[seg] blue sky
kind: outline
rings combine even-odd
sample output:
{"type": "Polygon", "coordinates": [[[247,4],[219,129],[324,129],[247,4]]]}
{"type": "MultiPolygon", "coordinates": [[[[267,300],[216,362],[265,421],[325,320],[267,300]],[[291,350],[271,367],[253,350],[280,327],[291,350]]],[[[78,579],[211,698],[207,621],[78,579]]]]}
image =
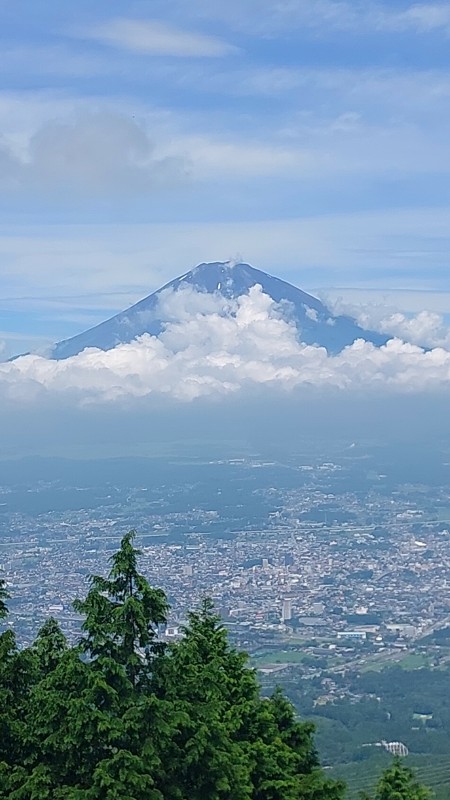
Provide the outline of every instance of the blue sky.
{"type": "Polygon", "coordinates": [[[0,96],[0,341],[5,355],[75,334],[133,302],[200,261],[239,257],[311,291],[319,290],[365,302],[375,297],[408,310],[450,311],[450,103],[450,3],[354,2],[323,0],[170,0],[146,2],[20,2],[1,5],[2,77],[0,96]]]}

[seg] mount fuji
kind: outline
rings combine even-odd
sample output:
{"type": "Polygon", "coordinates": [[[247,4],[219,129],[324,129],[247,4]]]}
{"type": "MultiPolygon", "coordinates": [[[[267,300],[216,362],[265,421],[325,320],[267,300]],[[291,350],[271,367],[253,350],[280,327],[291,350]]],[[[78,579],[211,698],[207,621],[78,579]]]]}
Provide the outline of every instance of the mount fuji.
{"type": "Polygon", "coordinates": [[[187,288],[203,294],[212,294],[220,296],[227,300],[233,300],[248,293],[252,287],[258,285],[276,304],[282,304],[282,313],[297,326],[299,339],[306,344],[325,347],[329,353],[336,354],[359,338],[379,346],[384,345],[389,337],[362,328],[349,316],[334,316],[321,301],[290,284],[244,263],[227,262],[201,263],[192,270],[170,282],[126,310],[84,332],[55,344],[49,358],[60,360],[76,355],[88,348],[111,350],[119,344],[128,343],[146,333],[159,336],[169,320],[164,318],[164,305],[161,301],[165,292],[178,292],[187,288]]]}

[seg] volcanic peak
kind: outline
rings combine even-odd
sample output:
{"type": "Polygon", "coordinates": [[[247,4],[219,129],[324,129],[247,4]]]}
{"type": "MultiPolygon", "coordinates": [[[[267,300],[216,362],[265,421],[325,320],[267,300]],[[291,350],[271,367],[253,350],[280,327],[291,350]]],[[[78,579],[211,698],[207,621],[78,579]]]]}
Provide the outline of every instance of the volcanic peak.
{"type": "Polygon", "coordinates": [[[244,263],[228,261],[224,262],[201,263],[193,269],[178,277],[126,310],[92,328],[69,339],[59,342],[54,346],[51,357],[55,359],[64,359],[77,354],[89,346],[109,351],[119,344],[130,342],[145,333],[159,336],[168,320],[162,316],[160,300],[162,292],[172,291],[177,292],[188,286],[201,293],[218,293],[228,299],[235,299],[248,293],[253,286],[260,285],[264,293],[270,296],[276,304],[282,303],[290,321],[297,326],[299,338],[303,343],[325,347],[329,353],[337,353],[357,339],[363,339],[379,346],[386,342],[387,337],[372,331],[363,330],[350,316],[334,316],[321,301],[289,283],[244,263]]]}

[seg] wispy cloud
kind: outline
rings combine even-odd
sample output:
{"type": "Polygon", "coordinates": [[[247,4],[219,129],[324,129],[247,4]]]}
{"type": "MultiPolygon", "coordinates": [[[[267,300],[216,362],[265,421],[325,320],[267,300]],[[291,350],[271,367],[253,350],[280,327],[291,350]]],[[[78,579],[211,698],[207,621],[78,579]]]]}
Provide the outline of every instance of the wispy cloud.
{"type": "Polygon", "coordinates": [[[219,137],[202,135],[195,136],[183,135],[173,138],[169,146],[161,146],[161,151],[169,156],[176,157],[185,152],[192,167],[192,176],[201,179],[214,178],[231,179],[249,177],[283,176],[288,177],[294,173],[299,175],[310,172],[319,166],[320,159],[312,150],[296,146],[292,147],[262,139],[248,139],[237,136],[219,137]]]}
{"type": "Polygon", "coordinates": [[[313,31],[315,36],[327,37],[335,31],[373,34],[379,32],[414,32],[422,34],[440,31],[446,32],[450,31],[450,10],[447,3],[415,3],[403,8],[397,8],[394,3],[371,2],[367,0],[338,0],[283,0],[279,2],[272,0],[248,0],[245,4],[235,0],[230,0],[225,4],[211,4],[204,0],[200,0],[201,11],[205,17],[224,20],[231,28],[237,28],[249,34],[264,35],[269,37],[285,34],[300,34],[304,36],[313,31]]]}
{"type": "Polygon", "coordinates": [[[448,3],[435,4],[431,3],[424,3],[422,4],[414,4],[402,12],[392,15],[392,24],[394,29],[406,29],[411,28],[423,32],[438,30],[450,31],[450,8],[448,3]]]}
{"type": "MultiPolygon", "coordinates": [[[[192,72],[192,80],[201,89],[221,92],[237,96],[274,97],[289,100],[298,105],[299,99],[309,106],[311,116],[320,116],[320,108],[315,110],[314,97],[326,103],[325,109],[337,107],[342,103],[370,108],[375,102],[375,111],[379,113],[396,108],[399,115],[434,106],[442,113],[442,101],[450,96],[450,79],[447,70],[433,69],[372,67],[315,67],[307,66],[271,67],[267,66],[249,66],[226,71],[222,70],[211,71],[206,75],[197,70],[192,72]]],[[[191,77],[188,70],[186,82],[191,77]]]]}
{"type": "Polygon", "coordinates": [[[190,58],[209,57],[222,57],[237,51],[236,47],[214,36],[182,30],[159,21],[118,18],[106,22],[95,27],[84,35],[90,38],[111,46],[148,55],[190,58]]]}
{"type": "MultiPolygon", "coordinates": [[[[45,301],[65,295],[64,306],[68,305],[68,296],[72,295],[77,308],[92,308],[92,301],[79,298],[81,285],[84,293],[92,295],[118,291],[128,295],[125,304],[137,301],[177,275],[203,261],[224,260],[239,251],[245,260],[257,267],[279,275],[306,290],[319,286],[346,285],[357,287],[443,289],[448,287],[448,267],[450,208],[420,208],[357,212],[256,221],[201,222],[138,224],[107,224],[36,226],[24,238],[21,226],[4,232],[0,245],[0,258],[3,292],[6,297],[25,296],[45,297],[45,301]]],[[[118,310],[123,302],[119,300],[114,305],[118,310]]]]}

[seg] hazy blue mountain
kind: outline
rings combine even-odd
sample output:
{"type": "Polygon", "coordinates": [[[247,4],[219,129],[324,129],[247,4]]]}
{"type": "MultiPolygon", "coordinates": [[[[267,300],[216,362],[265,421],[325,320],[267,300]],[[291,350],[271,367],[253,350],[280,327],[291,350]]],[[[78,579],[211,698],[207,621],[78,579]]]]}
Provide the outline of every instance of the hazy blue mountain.
{"type": "Polygon", "coordinates": [[[159,302],[161,292],[168,289],[178,291],[183,287],[190,286],[203,293],[218,293],[227,298],[236,298],[248,292],[250,288],[257,284],[277,303],[284,302],[287,317],[295,322],[299,330],[299,337],[304,343],[324,346],[330,353],[337,353],[360,337],[379,346],[385,343],[388,337],[362,329],[352,318],[345,316],[333,316],[321,301],[284,281],[243,263],[226,262],[202,263],[186,274],[177,278],[123,312],[80,334],[56,344],[52,352],[52,359],[64,359],[77,354],[86,348],[93,347],[109,350],[121,343],[126,343],[145,333],[159,335],[167,321],[162,317],[159,302]]]}

